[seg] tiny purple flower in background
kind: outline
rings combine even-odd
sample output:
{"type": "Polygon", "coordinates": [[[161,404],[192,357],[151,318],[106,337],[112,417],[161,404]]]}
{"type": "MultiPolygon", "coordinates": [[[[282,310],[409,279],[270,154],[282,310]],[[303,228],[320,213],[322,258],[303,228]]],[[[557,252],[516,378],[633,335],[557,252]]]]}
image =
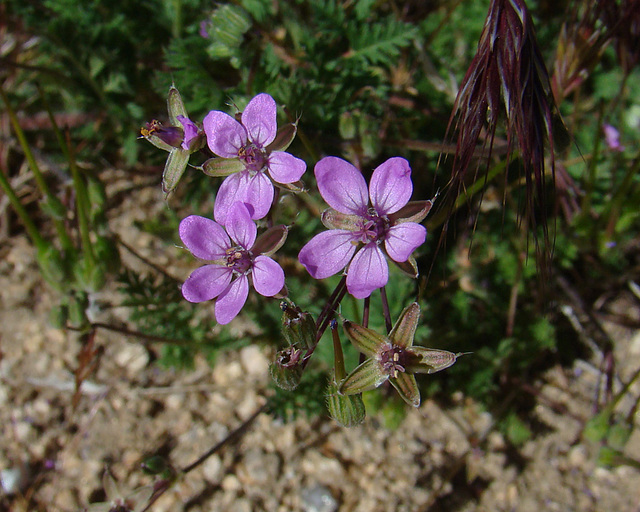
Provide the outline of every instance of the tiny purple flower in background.
{"type": "Polygon", "coordinates": [[[237,159],[243,164],[243,169],[227,177],[220,187],[214,207],[214,219],[221,224],[225,225],[232,205],[238,201],[250,206],[251,219],[261,219],[269,212],[274,196],[274,189],[271,181],[282,184],[289,184],[298,181],[306,170],[306,162],[283,151],[272,151],[267,147],[275,140],[277,132],[277,116],[275,99],[263,92],[253,98],[242,113],[240,122],[231,116],[221,111],[212,111],[208,113],[203,122],[209,148],[215,154],[225,159],[237,159]]]}
{"type": "Polygon", "coordinates": [[[337,157],[325,157],[317,163],[314,170],[320,193],[330,207],[322,216],[323,222],[329,230],[317,235],[302,248],[298,259],[315,279],[330,277],[348,266],[346,283],[349,293],[358,298],[368,297],[373,291],[386,285],[388,280],[388,265],[384,255],[399,263],[406,262],[417,247],[424,243],[427,229],[413,220],[421,221],[426,215],[431,205],[431,201],[408,203],[412,193],[411,170],[407,161],[400,157],[390,158],[375,169],[368,190],[364,177],[353,165],[337,157]]]}
{"type": "Polygon", "coordinates": [[[620,142],[620,135],[618,130],[613,126],[609,124],[604,124],[603,129],[605,137],[605,141],[608,147],[613,151],[620,152],[624,152],[625,148],[620,142]]]}
{"type": "Polygon", "coordinates": [[[226,324],[236,317],[244,305],[248,295],[250,278],[257,292],[264,296],[271,297],[282,291],[284,286],[284,273],[280,265],[268,256],[276,251],[284,242],[288,229],[284,226],[276,226],[257,238],[257,227],[251,219],[247,207],[242,203],[235,203],[227,216],[226,230],[217,222],[200,216],[192,215],[182,220],[179,227],[180,238],[192,254],[198,258],[212,262],[193,271],[182,287],[183,296],[190,302],[200,302],[216,299],[214,313],[218,323],[226,324]]]}

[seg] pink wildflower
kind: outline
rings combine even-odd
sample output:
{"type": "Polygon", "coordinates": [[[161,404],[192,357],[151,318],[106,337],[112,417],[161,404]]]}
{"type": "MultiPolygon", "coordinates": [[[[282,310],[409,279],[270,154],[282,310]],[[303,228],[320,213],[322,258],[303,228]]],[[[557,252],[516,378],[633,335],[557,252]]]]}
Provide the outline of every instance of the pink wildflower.
{"type": "Polygon", "coordinates": [[[251,219],[247,207],[242,203],[235,203],[227,216],[226,230],[217,222],[200,216],[192,215],[182,220],[179,227],[180,237],[193,256],[211,262],[193,271],[182,287],[183,296],[190,302],[200,302],[216,299],[214,314],[219,324],[226,324],[236,317],[246,302],[250,280],[258,293],[264,296],[272,297],[284,289],[284,273],[279,264],[269,257],[283,244],[287,234],[287,227],[277,226],[268,230],[257,238],[257,227],[251,219]]]}
{"type": "Polygon", "coordinates": [[[348,266],[346,283],[348,291],[356,298],[367,298],[374,290],[385,286],[388,280],[388,267],[385,256],[398,263],[407,262],[413,251],[426,240],[426,229],[415,221],[423,220],[431,205],[431,201],[408,203],[412,193],[411,170],[406,159],[396,157],[388,160],[375,169],[368,190],[364,177],[353,165],[337,157],[325,157],[317,163],[314,170],[321,195],[330,206],[322,215],[323,222],[329,230],[317,235],[303,247],[299,254],[299,260],[314,278],[321,279],[335,274],[348,266]]]}
{"type": "Polygon", "coordinates": [[[306,170],[306,163],[290,154],[268,146],[276,139],[277,128],[276,113],[276,103],[270,95],[263,93],[253,98],[242,113],[240,122],[224,112],[212,111],[208,113],[203,122],[209,149],[221,158],[238,160],[243,164],[238,171],[231,169],[232,174],[226,178],[219,189],[214,207],[214,219],[221,224],[225,225],[232,205],[237,202],[242,202],[249,206],[251,219],[260,219],[267,215],[274,197],[274,189],[271,181],[282,184],[289,184],[298,181],[306,170]]]}

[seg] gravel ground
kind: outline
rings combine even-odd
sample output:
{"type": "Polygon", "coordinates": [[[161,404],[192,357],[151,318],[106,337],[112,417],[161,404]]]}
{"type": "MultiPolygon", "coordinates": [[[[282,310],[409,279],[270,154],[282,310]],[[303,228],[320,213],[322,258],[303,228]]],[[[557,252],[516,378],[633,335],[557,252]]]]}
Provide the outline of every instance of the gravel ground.
{"type": "MultiPolygon", "coordinates": [[[[581,432],[599,383],[593,362],[579,361],[570,369],[554,368],[547,373],[533,414],[539,427],[532,439],[515,451],[493,427],[493,418],[472,401],[457,395],[447,409],[427,399],[419,409],[410,411],[397,430],[385,430],[376,416],[354,429],[342,429],[327,418],[284,423],[262,413],[239,441],[228,445],[184,478],[153,505],[152,511],[352,511],[356,512],[399,511],[640,511],[640,470],[625,465],[610,470],[595,465],[597,447],[581,442],[581,432]]],[[[0,510],[78,511],[91,502],[103,499],[101,479],[106,465],[124,489],[133,489],[151,482],[139,469],[140,460],[161,448],[178,468],[191,463],[253,414],[265,401],[270,353],[255,345],[220,357],[214,369],[200,358],[191,371],[166,371],[151,363],[154,353],[134,339],[100,329],[96,342],[105,348],[98,371],[85,382],[77,409],[72,408],[78,336],[52,328],[47,321],[52,292],[39,279],[32,251],[25,238],[17,236],[2,245],[0,265],[0,415],[1,428],[0,465],[4,495],[0,497],[0,510]]],[[[640,333],[611,326],[616,342],[620,379],[627,380],[640,365],[640,333]]],[[[129,230],[120,234],[144,253],[152,254],[161,265],[169,259],[151,238],[129,230]]],[[[640,459],[640,432],[637,425],[624,454],[640,459]]],[[[132,216],[143,215],[144,205],[130,205],[132,216]]],[[[118,322],[119,311],[109,311],[110,320],[118,322]]],[[[163,207],[152,192],[149,201],[163,207]]],[[[629,395],[640,396],[637,386],[629,395]]]]}

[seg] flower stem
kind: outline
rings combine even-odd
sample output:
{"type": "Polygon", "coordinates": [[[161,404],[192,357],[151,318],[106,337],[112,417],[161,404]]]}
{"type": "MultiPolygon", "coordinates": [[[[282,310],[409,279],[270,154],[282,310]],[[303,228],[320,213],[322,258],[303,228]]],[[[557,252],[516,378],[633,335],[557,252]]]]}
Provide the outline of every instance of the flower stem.
{"type": "Polygon", "coordinates": [[[368,327],[369,318],[370,310],[370,296],[369,296],[364,299],[362,326],[364,327],[368,327]]]}
{"type": "Polygon", "coordinates": [[[342,381],[346,376],[346,372],[343,353],[337,328],[337,323],[333,322],[331,325],[331,329],[333,342],[334,354],[334,359],[335,381],[338,382],[342,381]]]}
{"type": "Polygon", "coordinates": [[[6,175],[5,174],[3,169],[0,169],[0,185],[23,224],[32,242],[37,249],[45,248],[46,242],[43,238],[24,207],[17,196],[6,175]]]}
{"type": "Polygon", "coordinates": [[[385,326],[388,334],[392,329],[392,322],[388,300],[386,292],[386,286],[383,286],[380,290],[383,314],[385,321],[385,326]]]}
{"type": "Polygon", "coordinates": [[[69,132],[66,132],[66,145],[68,152],[68,159],[73,181],[74,188],[76,193],[76,199],[78,223],[83,249],[84,257],[91,266],[95,263],[95,259],[90,236],[89,213],[89,201],[86,187],[77,166],[69,132]]]}

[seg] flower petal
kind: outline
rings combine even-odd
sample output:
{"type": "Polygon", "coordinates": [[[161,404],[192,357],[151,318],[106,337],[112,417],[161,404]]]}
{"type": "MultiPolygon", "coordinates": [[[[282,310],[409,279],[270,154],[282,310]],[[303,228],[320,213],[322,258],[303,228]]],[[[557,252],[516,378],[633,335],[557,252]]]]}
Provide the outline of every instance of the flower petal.
{"type": "Polygon", "coordinates": [[[252,275],[253,275],[253,284],[256,291],[264,296],[271,297],[277,294],[283,288],[285,280],[284,272],[278,263],[266,256],[260,255],[255,258],[252,275]]]}
{"type": "Polygon", "coordinates": [[[268,213],[271,207],[274,197],[274,187],[267,175],[263,172],[258,172],[254,177],[248,177],[247,184],[239,198],[244,203],[248,206],[250,206],[249,210],[252,219],[256,220],[264,218],[268,213]]]}
{"type": "Polygon", "coordinates": [[[374,290],[386,285],[388,281],[388,266],[383,253],[379,247],[374,243],[370,243],[356,253],[348,268],[346,284],[348,292],[356,298],[361,299],[369,296],[374,290]]]}
{"type": "Polygon", "coordinates": [[[305,161],[285,152],[278,151],[270,154],[268,164],[269,173],[275,182],[287,184],[298,181],[302,176],[306,170],[306,165],[305,161]]]}
{"type": "Polygon", "coordinates": [[[420,224],[409,222],[393,226],[389,229],[387,237],[385,241],[385,248],[390,258],[395,261],[400,262],[406,261],[414,250],[425,242],[426,238],[426,228],[420,224]]]}
{"type": "Polygon", "coordinates": [[[227,216],[226,223],[227,232],[233,241],[248,250],[253,246],[257,235],[257,226],[253,221],[245,204],[240,202],[236,202],[231,207],[227,216]]]}
{"type": "Polygon", "coordinates": [[[381,371],[380,364],[374,358],[369,358],[357,367],[339,384],[338,391],[339,393],[347,395],[361,393],[378,387],[390,377],[381,371]]]}
{"type": "Polygon", "coordinates": [[[183,150],[188,151],[191,143],[194,138],[198,135],[198,126],[192,121],[188,118],[179,114],[176,119],[182,124],[184,132],[184,137],[183,141],[181,145],[183,150]]]}
{"type": "Polygon", "coordinates": [[[214,207],[214,218],[220,225],[225,225],[228,214],[231,206],[239,200],[240,195],[239,191],[246,188],[249,177],[249,171],[243,171],[231,175],[224,180],[220,186],[215,198],[214,207]]]}
{"type": "Polygon", "coordinates": [[[223,325],[227,324],[236,317],[244,305],[248,295],[249,286],[247,277],[242,275],[232,282],[219,296],[215,303],[214,314],[217,322],[223,325]]]}
{"type": "Polygon", "coordinates": [[[411,196],[413,189],[411,178],[411,169],[407,160],[400,157],[394,157],[389,159],[376,168],[372,175],[370,185],[370,195],[372,204],[379,215],[392,214],[407,204],[411,196]]]}
{"type": "Polygon", "coordinates": [[[301,250],[298,257],[299,261],[307,270],[312,277],[316,279],[322,279],[334,275],[345,267],[351,259],[356,249],[354,236],[350,231],[336,230],[330,230],[321,233],[313,237],[301,250]]]}
{"type": "Polygon", "coordinates": [[[248,208],[251,218],[255,220],[260,219],[267,215],[271,206],[274,195],[274,189],[272,184],[268,177],[264,173],[260,172],[252,177],[248,171],[242,171],[242,172],[234,174],[225,179],[219,189],[214,206],[214,217],[218,223],[226,225],[228,215],[234,203],[239,202],[244,203],[248,208]]]}
{"type": "Polygon", "coordinates": [[[179,227],[179,235],[184,244],[194,256],[201,259],[210,261],[220,259],[226,255],[226,251],[231,245],[229,237],[223,228],[219,224],[212,220],[207,218],[195,215],[191,215],[181,221],[179,227]]]}
{"type": "Polygon", "coordinates": [[[321,159],[315,166],[314,171],[317,181],[318,188],[322,196],[329,206],[342,213],[349,214],[363,215],[366,211],[368,206],[368,192],[366,182],[361,172],[348,162],[342,159],[332,156],[321,159]]]}
{"type": "Polygon", "coordinates": [[[419,407],[420,403],[420,392],[413,374],[400,372],[394,379],[394,377],[390,378],[390,382],[397,391],[403,400],[408,404],[414,407],[419,407]]]}
{"type": "Polygon", "coordinates": [[[220,157],[231,158],[238,156],[238,151],[247,143],[247,133],[244,127],[232,117],[225,113],[220,111],[210,111],[205,117],[203,121],[203,128],[206,135],[208,145],[211,151],[220,157]]]}
{"type": "Polygon", "coordinates": [[[228,286],[231,280],[232,271],[224,266],[213,265],[206,265],[194,270],[182,286],[182,294],[187,301],[196,303],[210,300],[221,294],[228,286]]]}
{"type": "Polygon", "coordinates": [[[243,112],[241,117],[243,126],[245,127],[249,135],[251,141],[264,148],[274,140],[277,132],[277,109],[275,100],[269,95],[265,93],[261,93],[254,97],[249,103],[243,112]]]}

